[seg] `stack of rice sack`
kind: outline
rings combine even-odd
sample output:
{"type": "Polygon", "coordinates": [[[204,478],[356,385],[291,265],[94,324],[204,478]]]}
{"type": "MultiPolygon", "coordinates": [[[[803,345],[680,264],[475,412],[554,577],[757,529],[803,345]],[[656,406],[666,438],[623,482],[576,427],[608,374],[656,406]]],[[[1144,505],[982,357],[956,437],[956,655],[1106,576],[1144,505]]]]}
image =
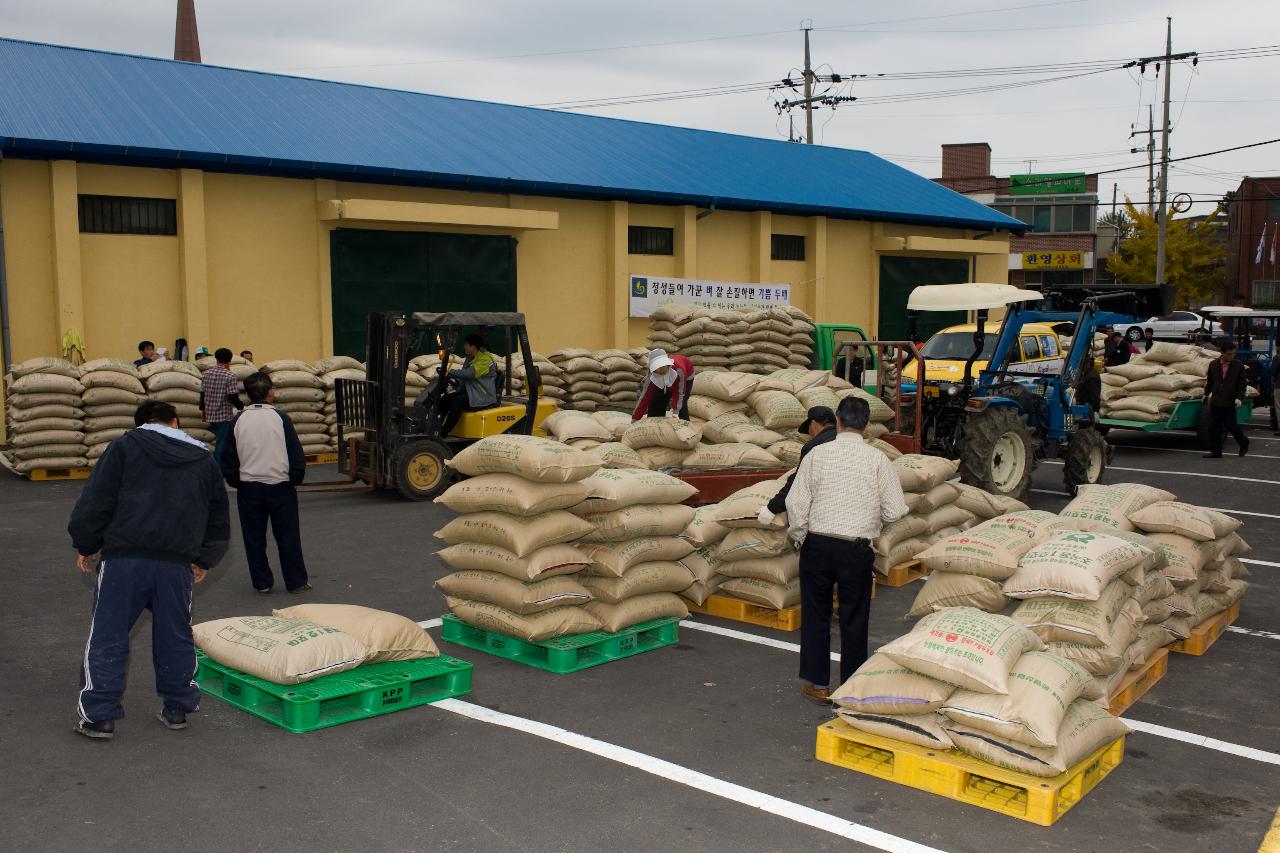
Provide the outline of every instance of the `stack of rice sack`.
{"type": "Polygon", "coordinates": [[[698,445],[702,435],[701,430],[688,421],[665,417],[647,417],[630,424],[621,434],[621,443],[637,453],[649,469],[656,470],[681,466],[698,445]]]}
{"type": "Polygon", "coordinates": [[[577,449],[594,452],[603,468],[613,469],[622,468],[644,469],[649,467],[643,458],[633,449],[622,443],[621,437],[632,424],[630,416],[621,412],[612,411],[582,412],[574,410],[559,410],[548,416],[542,423],[542,429],[554,438],[577,449]]]}
{"type": "Polygon", "coordinates": [[[454,485],[435,500],[462,514],[434,534],[449,545],[437,554],[455,572],[437,581],[453,614],[468,625],[533,642],[600,630],[603,622],[584,607],[594,599],[579,576],[592,562],[574,543],[597,530],[591,522],[568,511],[588,498],[589,490],[583,482],[600,468],[595,456],[546,438],[517,435],[487,437],[465,449],[446,464],[470,478],[454,485]]]}
{"type": "MultiPolygon", "coordinates": [[[[259,369],[255,365],[242,357],[237,355],[232,357],[229,368],[235,377],[242,383],[245,378],[259,369]]],[[[194,362],[201,375],[216,364],[216,359],[210,355],[196,357],[194,362]]]]}
{"type": "MultiPolygon", "coordinates": [[[[90,466],[94,466],[110,442],[135,426],[134,416],[138,407],[147,396],[137,368],[130,362],[113,359],[96,359],[82,366],[81,384],[85,388],[82,399],[85,416],[85,456],[90,466]]],[[[202,421],[199,407],[184,403],[175,403],[180,426],[196,426],[202,421]]]]}
{"type": "Polygon", "coordinates": [[[955,748],[994,765],[1045,777],[1057,776],[1128,732],[1126,726],[1099,705],[1100,687],[1079,664],[1048,652],[1038,636],[1011,618],[959,606],[927,615],[907,634],[881,648],[832,694],[841,719],[856,729],[936,749],[955,748]]]}
{"type": "Polygon", "coordinates": [[[739,320],[737,312],[725,309],[718,310],[672,306],[659,307],[651,317],[648,346],[688,357],[698,369],[712,367],[727,368],[730,364],[730,326],[739,320]]]}
{"type": "Polygon", "coordinates": [[[958,534],[972,526],[976,519],[975,514],[957,505],[961,492],[957,485],[947,482],[956,473],[958,461],[916,454],[901,455],[892,462],[910,512],[905,516],[884,526],[880,535],[873,544],[875,570],[886,576],[893,567],[912,560],[936,541],[958,534]]]}
{"type": "Polygon", "coordinates": [[[681,534],[681,538],[688,542],[692,550],[688,555],[679,560],[694,576],[695,582],[679,594],[692,604],[701,605],[730,578],[718,571],[719,559],[716,553],[719,545],[730,532],[730,528],[720,524],[714,519],[720,508],[720,504],[710,504],[696,508],[692,519],[681,534]]]}
{"type": "Polygon", "coordinates": [[[613,349],[595,351],[591,356],[600,363],[605,372],[605,390],[608,404],[633,409],[637,401],[639,387],[645,377],[647,368],[640,365],[629,351],[613,349]]]}
{"type": "MultiPolygon", "coordinates": [[[[328,452],[337,451],[337,413],[335,379],[349,379],[362,380],[366,378],[365,367],[360,361],[348,356],[331,356],[317,360],[310,368],[320,380],[324,396],[322,409],[317,420],[314,412],[299,412],[291,417],[296,429],[305,424],[320,424],[323,430],[308,430],[310,434],[324,435],[326,439],[324,450],[328,452]]],[[[304,434],[299,430],[300,437],[304,434]]]]}
{"type": "Polygon", "coordinates": [[[602,469],[581,481],[587,492],[586,500],[569,510],[590,524],[592,530],[578,541],[578,549],[591,561],[579,579],[595,600],[585,606],[607,632],[616,632],[631,626],[659,618],[688,616],[688,609],[678,595],[702,579],[684,561],[694,549],[681,535],[696,516],[694,509],[682,503],[696,493],[695,487],[660,472],[634,469],[602,469]]]}
{"type": "MultiPolygon", "coordinates": [[[[286,359],[269,362],[260,369],[269,376],[275,389],[275,406],[290,417],[306,454],[325,453],[331,445],[331,436],[325,420],[325,412],[327,399],[325,383],[311,364],[298,360],[286,359]]],[[[336,413],[336,401],[332,410],[336,413]]]]}
{"type": "Polygon", "coordinates": [[[767,525],[756,520],[759,510],[780,491],[787,480],[783,478],[762,482],[736,492],[717,505],[708,517],[710,521],[727,532],[720,540],[709,568],[725,579],[718,587],[719,593],[779,611],[800,602],[799,555],[787,533],[787,515],[780,513],[767,525]]]}
{"type": "Polygon", "coordinates": [[[1149,422],[1166,421],[1177,402],[1202,398],[1208,369],[1218,355],[1196,346],[1157,342],[1144,354],[1132,357],[1128,363],[1107,367],[1103,375],[1102,416],[1116,419],[1149,422]]]}
{"type": "Polygon", "coordinates": [[[608,374],[603,364],[593,356],[592,352],[584,349],[564,349],[552,353],[549,357],[551,362],[562,371],[564,394],[561,403],[562,407],[584,411],[593,412],[609,403],[607,379],[608,374]]]}
{"type": "Polygon", "coordinates": [[[699,368],[720,368],[761,375],[790,367],[807,367],[812,361],[814,327],[808,315],[796,308],[780,306],[768,309],[714,309],[665,306],[656,310],[651,318],[648,346],[687,356],[699,368]]]}
{"type": "Polygon", "coordinates": [[[84,389],[79,380],[80,369],[65,360],[57,358],[36,358],[14,365],[6,378],[5,401],[9,448],[6,452],[7,459],[20,474],[38,469],[82,467],[86,466],[83,426],[82,394],[84,389]]]}
{"type": "MultiPolygon", "coordinates": [[[[544,356],[532,352],[533,364],[539,374],[541,382],[539,396],[562,404],[566,396],[564,371],[544,356]]],[[[513,359],[513,389],[518,395],[527,391],[529,371],[521,355],[517,354],[513,359]]]]}
{"type": "Polygon", "coordinates": [[[164,360],[144,365],[138,368],[138,375],[144,384],[147,398],[168,403],[174,406],[179,418],[179,428],[188,435],[212,447],[215,437],[203,420],[200,405],[201,372],[192,362],[164,360]]]}

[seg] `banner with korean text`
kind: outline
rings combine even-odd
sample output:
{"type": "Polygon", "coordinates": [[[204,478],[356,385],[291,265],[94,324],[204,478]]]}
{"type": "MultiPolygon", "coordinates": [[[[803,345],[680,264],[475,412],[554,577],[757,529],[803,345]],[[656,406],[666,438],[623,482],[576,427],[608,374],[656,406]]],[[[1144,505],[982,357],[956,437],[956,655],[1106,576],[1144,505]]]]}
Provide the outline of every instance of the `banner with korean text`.
{"type": "Polygon", "coordinates": [[[630,317],[647,318],[658,308],[665,305],[677,305],[718,309],[751,308],[766,308],[790,304],[791,286],[787,284],[762,284],[688,279],[632,275],[630,281],[630,317]]]}

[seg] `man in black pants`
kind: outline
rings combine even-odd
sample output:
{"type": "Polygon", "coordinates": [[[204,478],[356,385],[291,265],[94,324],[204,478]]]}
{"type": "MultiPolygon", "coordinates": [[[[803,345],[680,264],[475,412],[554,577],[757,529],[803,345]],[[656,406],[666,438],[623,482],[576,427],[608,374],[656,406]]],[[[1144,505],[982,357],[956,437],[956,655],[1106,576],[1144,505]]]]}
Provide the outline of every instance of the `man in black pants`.
{"type": "Polygon", "coordinates": [[[195,682],[196,659],[190,621],[192,584],[201,582],[227,551],[230,531],[226,492],[212,457],[203,445],[178,430],[175,408],[164,402],[146,402],[135,413],[136,427],[111,443],[100,458],[74,508],[68,526],[77,554],[77,567],[86,574],[96,571],[93,615],[82,661],[77,733],[106,740],[114,736],[114,721],[125,716],[121,702],[128,666],[130,631],[144,608],[151,611],[153,655],[157,693],[164,699],[159,718],[170,730],[186,728],[186,714],[197,710],[201,693],[195,682]]]}
{"type": "MultiPolygon", "coordinates": [[[[799,426],[798,431],[809,435],[809,440],[802,447],[800,454],[801,463],[813,449],[834,440],[837,434],[835,413],[827,406],[814,406],[807,411],[807,419],[799,426]]],[[[786,500],[790,492],[795,476],[794,471],[783,487],[761,510],[756,519],[763,524],[770,524],[777,515],[786,511],[786,500]]]]}
{"type": "Polygon", "coordinates": [[[845,682],[868,657],[868,627],[873,565],[872,541],[880,535],[882,525],[908,514],[899,480],[887,457],[863,440],[862,433],[870,419],[867,401],[851,396],[841,401],[836,411],[837,433],[835,439],[812,450],[799,465],[786,501],[790,537],[800,543],[801,631],[800,676],[806,682],[803,695],[817,702],[829,703],[830,635],[833,589],[838,590],[841,639],[841,682],[845,682]]]}
{"type": "Polygon", "coordinates": [[[269,521],[278,548],[281,572],[287,589],[291,594],[311,590],[300,541],[300,527],[296,487],[304,481],[306,461],[304,452],[290,418],[274,407],[274,389],[268,375],[259,372],[246,377],[243,386],[251,404],[232,420],[231,435],[221,460],[222,473],[228,484],[236,488],[238,513],[253,587],[258,593],[269,594],[274,586],[274,578],[266,552],[266,534],[269,521]]]}
{"type": "Polygon", "coordinates": [[[1226,340],[1222,345],[1220,358],[1208,366],[1203,405],[1209,406],[1210,432],[1210,453],[1204,458],[1221,458],[1226,432],[1230,432],[1237,444],[1239,456],[1246,456],[1250,443],[1237,421],[1237,409],[1243,404],[1247,391],[1244,365],[1235,358],[1237,347],[1235,343],[1226,340]]]}

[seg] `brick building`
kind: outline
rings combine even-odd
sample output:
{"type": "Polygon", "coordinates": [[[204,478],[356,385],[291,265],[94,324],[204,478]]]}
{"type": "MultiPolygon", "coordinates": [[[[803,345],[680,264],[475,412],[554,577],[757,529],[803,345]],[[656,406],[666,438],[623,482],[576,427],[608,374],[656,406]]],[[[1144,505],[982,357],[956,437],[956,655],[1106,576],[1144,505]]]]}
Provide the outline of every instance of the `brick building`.
{"type": "Polygon", "coordinates": [[[1227,209],[1227,269],[1224,290],[1220,295],[1223,304],[1265,307],[1280,307],[1280,237],[1276,237],[1280,224],[1280,177],[1262,178],[1245,177],[1235,192],[1227,209]],[[1265,240],[1261,262],[1256,262],[1258,245],[1265,228],[1265,240]],[[1276,262],[1271,260],[1271,246],[1276,245],[1276,262]]]}
{"type": "Polygon", "coordinates": [[[982,143],[942,144],[942,176],[937,182],[1025,223],[1029,229],[1024,235],[1011,237],[1009,256],[1009,283],[1016,285],[1091,283],[1096,280],[1097,234],[1096,228],[1097,176],[1080,173],[1033,174],[997,177],[992,174],[990,144],[982,143]]]}

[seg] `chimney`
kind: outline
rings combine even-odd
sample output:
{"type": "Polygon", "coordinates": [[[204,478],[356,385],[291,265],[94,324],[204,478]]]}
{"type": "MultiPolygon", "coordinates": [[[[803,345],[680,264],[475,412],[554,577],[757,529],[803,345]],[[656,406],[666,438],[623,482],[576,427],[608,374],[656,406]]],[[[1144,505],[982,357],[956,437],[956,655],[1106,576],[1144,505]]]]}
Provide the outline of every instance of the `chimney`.
{"type": "Polygon", "coordinates": [[[942,144],[942,180],[954,179],[991,177],[991,145],[983,143],[942,144]]]}
{"type": "Polygon", "coordinates": [[[201,58],[194,0],[178,0],[175,33],[174,60],[201,63],[201,58]]]}

